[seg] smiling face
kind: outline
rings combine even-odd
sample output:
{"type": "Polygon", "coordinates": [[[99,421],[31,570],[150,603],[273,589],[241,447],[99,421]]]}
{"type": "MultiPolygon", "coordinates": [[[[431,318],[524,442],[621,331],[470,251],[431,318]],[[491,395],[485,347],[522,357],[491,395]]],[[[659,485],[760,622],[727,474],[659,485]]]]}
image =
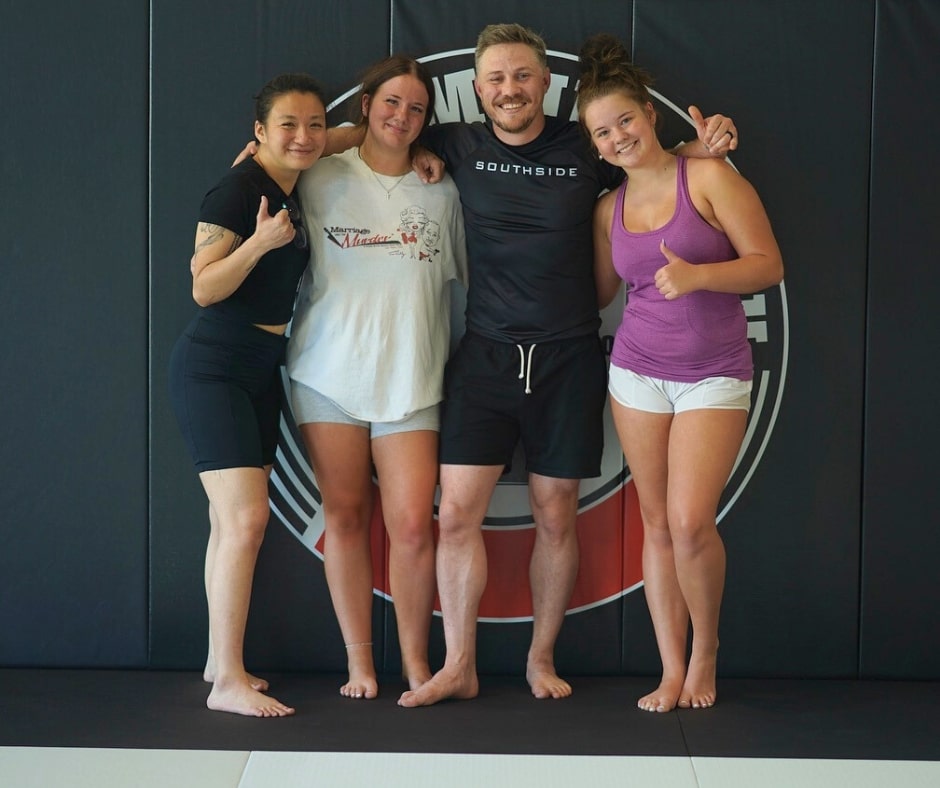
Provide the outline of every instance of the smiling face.
{"type": "Polygon", "coordinates": [[[508,144],[521,145],[535,139],[544,127],[545,118],[542,103],[550,82],[550,72],[543,66],[534,50],[526,44],[513,43],[493,45],[484,50],[478,59],[474,84],[484,111],[493,123],[497,137],[508,144]]]}
{"type": "Polygon", "coordinates": [[[640,165],[650,152],[658,153],[661,149],[654,130],[655,112],[651,103],[644,105],[622,93],[617,92],[595,99],[584,109],[583,122],[592,142],[603,159],[616,166],[626,168],[640,165]]]}
{"type": "Polygon", "coordinates": [[[257,157],[269,173],[297,173],[312,166],[320,156],[326,144],[326,112],[322,102],[315,94],[302,92],[288,92],[277,97],[273,102],[264,122],[255,121],[255,136],[260,142],[257,157]]]}
{"type": "Polygon", "coordinates": [[[395,149],[407,149],[418,136],[424,127],[428,109],[428,92],[423,83],[416,77],[410,74],[404,74],[392,78],[381,84],[374,94],[362,96],[362,114],[368,120],[367,133],[373,143],[395,149]]]}

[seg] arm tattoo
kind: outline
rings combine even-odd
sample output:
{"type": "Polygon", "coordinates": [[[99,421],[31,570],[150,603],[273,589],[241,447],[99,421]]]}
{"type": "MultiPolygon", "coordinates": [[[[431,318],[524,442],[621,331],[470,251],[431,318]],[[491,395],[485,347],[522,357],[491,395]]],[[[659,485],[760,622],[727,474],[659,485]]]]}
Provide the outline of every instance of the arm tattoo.
{"type": "MultiPolygon", "coordinates": [[[[219,241],[223,236],[227,229],[215,224],[200,222],[198,225],[198,234],[205,237],[196,245],[195,253],[197,254],[203,249],[219,241]]],[[[241,244],[243,239],[238,235],[233,233],[233,240],[231,246],[225,256],[227,256],[236,250],[241,244]]]]}

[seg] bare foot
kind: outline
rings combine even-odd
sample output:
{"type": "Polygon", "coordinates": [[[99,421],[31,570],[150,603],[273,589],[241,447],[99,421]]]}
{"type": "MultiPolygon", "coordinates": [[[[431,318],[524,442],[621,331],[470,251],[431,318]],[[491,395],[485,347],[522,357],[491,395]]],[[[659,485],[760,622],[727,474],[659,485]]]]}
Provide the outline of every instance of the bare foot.
{"type": "Polygon", "coordinates": [[[378,686],[376,672],[374,666],[371,642],[360,642],[346,646],[347,654],[348,680],[340,689],[340,694],[345,697],[357,699],[374,699],[378,693],[378,686]]]}
{"type": "Polygon", "coordinates": [[[526,678],[534,697],[541,699],[552,698],[557,699],[569,697],[573,692],[570,684],[558,676],[552,664],[533,664],[527,665],[526,678]]]}
{"type": "Polygon", "coordinates": [[[374,671],[353,669],[350,669],[349,680],[340,689],[340,694],[345,697],[357,699],[374,699],[378,693],[378,688],[377,677],[374,671]]]}
{"type": "Polygon", "coordinates": [[[713,707],[717,699],[716,684],[717,651],[713,651],[705,656],[699,657],[693,651],[687,674],[678,703],[679,707],[697,709],[713,707]]]}
{"type": "Polygon", "coordinates": [[[425,665],[420,668],[413,668],[407,671],[403,674],[403,678],[409,686],[409,690],[416,690],[430,680],[432,676],[429,666],[425,665]]]}
{"type": "MultiPolygon", "coordinates": [[[[269,682],[263,678],[257,677],[249,673],[245,673],[253,690],[261,692],[266,692],[269,688],[269,682]]],[[[203,678],[206,683],[215,683],[215,669],[214,660],[210,657],[207,661],[204,671],[203,678]]]]}
{"type": "Polygon", "coordinates": [[[428,706],[449,698],[458,699],[470,699],[477,696],[479,689],[478,677],[474,671],[465,672],[449,669],[446,666],[418,688],[407,691],[400,697],[398,704],[404,707],[428,706]]]}
{"type": "Polygon", "coordinates": [[[683,677],[669,678],[664,676],[659,687],[651,693],[639,699],[637,705],[639,709],[650,712],[667,712],[673,710],[677,704],[683,684],[683,677]]]}
{"type": "Polygon", "coordinates": [[[223,687],[223,682],[215,682],[207,700],[207,707],[212,710],[258,717],[278,717],[289,716],[295,714],[295,709],[287,706],[275,699],[253,689],[246,680],[226,682],[223,687]]]}

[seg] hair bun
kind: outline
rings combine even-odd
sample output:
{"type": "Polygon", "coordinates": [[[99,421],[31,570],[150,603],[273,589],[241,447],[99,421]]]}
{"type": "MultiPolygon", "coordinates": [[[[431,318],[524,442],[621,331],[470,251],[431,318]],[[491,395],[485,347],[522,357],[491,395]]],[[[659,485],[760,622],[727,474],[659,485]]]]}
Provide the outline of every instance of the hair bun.
{"type": "Polygon", "coordinates": [[[602,33],[589,37],[581,48],[579,55],[579,64],[581,73],[593,75],[595,79],[603,80],[605,76],[622,70],[624,66],[629,66],[631,62],[630,54],[624,45],[615,37],[609,34],[602,33]]]}

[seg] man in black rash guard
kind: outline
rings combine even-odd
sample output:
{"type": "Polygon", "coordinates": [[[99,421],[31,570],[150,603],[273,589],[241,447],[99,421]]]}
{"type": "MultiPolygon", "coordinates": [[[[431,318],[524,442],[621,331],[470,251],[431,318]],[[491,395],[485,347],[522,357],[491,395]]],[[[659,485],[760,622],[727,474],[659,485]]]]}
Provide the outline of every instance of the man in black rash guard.
{"type": "MultiPolygon", "coordinates": [[[[425,684],[400,696],[400,706],[427,706],[446,698],[467,699],[479,693],[475,659],[477,616],[487,574],[482,524],[492,495],[518,440],[523,442],[536,537],[529,571],[534,613],[526,676],[535,698],[564,698],[573,690],[554,670],[554,647],[579,568],[576,526],[579,479],[599,475],[603,444],[603,410],[606,393],[606,361],[598,339],[599,317],[593,274],[592,215],[598,193],[617,184],[621,175],[596,157],[576,123],[544,116],[542,102],[550,81],[545,44],[537,34],[517,24],[504,24],[485,27],[477,41],[475,88],[490,123],[450,123],[430,127],[421,141],[442,158],[461,192],[470,265],[465,337],[447,366],[441,434],[441,491],[437,576],[446,643],[445,665],[425,684]]],[[[689,145],[692,155],[723,155],[737,143],[733,123],[719,115],[705,120],[694,110],[700,141],[689,145]]]]}

